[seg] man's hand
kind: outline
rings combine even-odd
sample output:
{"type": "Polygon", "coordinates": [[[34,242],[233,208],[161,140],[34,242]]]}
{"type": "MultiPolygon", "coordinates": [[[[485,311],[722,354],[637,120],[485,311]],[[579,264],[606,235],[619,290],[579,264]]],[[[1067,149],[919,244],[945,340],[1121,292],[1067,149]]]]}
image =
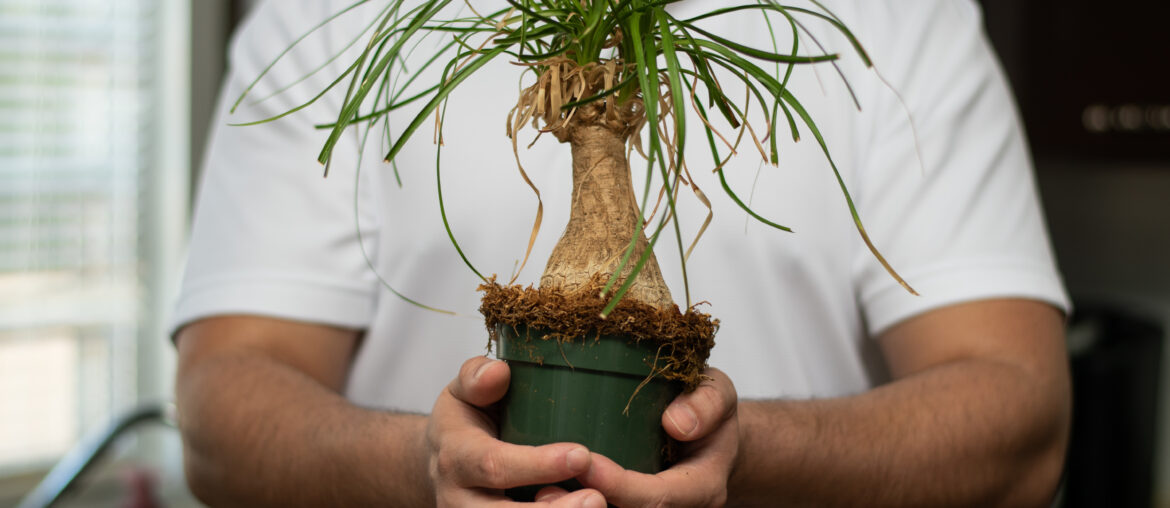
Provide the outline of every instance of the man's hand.
{"type": "MultiPolygon", "coordinates": [[[[434,406],[426,431],[426,443],[430,452],[429,471],[438,506],[506,506],[514,504],[503,495],[503,489],[522,486],[560,482],[584,474],[595,459],[584,446],[570,443],[558,443],[537,447],[510,444],[497,440],[497,423],[486,411],[506,394],[511,372],[504,362],[477,356],[464,363],[457,378],[441,393],[434,406]]],[[[604,508],[607,501],[596,490],[584,489],[571,493],[548,487],[538,495],[537,506],[604,508]]]]}
{"type": "MultiPolygon", "coordinates": [[[[587,474],[577,478],[583,485],[600,491],[609,503],[622,508],[680,506],[723,506],[727,497],[727,482],[736,459],[738,444],[737,394],[731,380],[722,372],[716,369],[709,369],[704,372],[708,377],[695,391],[679,396],[667,409],[662,418],[662,423],[668,434],[683,443],[684,459],[665,471],[652,475],[626,470],[601,455],[593,454],[592,465],[587,474]]],[[[560,494],[550,492],[548,499],[560,494]]]]}

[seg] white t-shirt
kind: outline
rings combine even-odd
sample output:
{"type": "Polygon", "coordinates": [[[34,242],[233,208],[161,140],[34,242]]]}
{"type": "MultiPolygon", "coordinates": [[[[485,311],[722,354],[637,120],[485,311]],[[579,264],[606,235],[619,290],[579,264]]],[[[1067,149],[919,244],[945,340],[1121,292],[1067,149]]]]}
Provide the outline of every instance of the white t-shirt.
{"type": "MultiPolygon", "coordinates": [[[[991,297],[1030,297],[1067,309],[1067,300],[1052,259],[1021,130],[1003,78],[983,36],[978,8],[969,0],[844,0],[826,3],[856,32],[881,74],[865,68],[844,38],[810,18],[802,22],[830,52],[842,52],[841,68],[863,109],[859,112],[833,66],[797,67],[791,86],[818,124],[876,246],[921,296],[910,296],[884,271],[859,238],[835,178],[809,129],[801,124],[799,144],[781,128],[780,167],[764,166],[748,136],[725,169],[730,186],[760,214],[794,229],[791,235],[751,220],[722,192],[694,113],[686,155],[692,177],[713,204],[714,220],[687,263],[691,298],[723,322],[709,363],[728,372],[743,397],[822,397],[860,392],[888,380],[874,337],[901,320],[943,305],[991,297]]],[[[283,93],[254,103],[315,69],[348,44],[373,18],[382,2],[356,9],[307,38],[258,84],[234,116],[225,111],[252,79],[295,38],[351,1],[285,0],[261,3],[233,40],[230,72],[215,120],[198,201],[188,265],[173,327],[216,314],[258,314],[367,330],[347,384],[351,400],[369,406],[426,412],[465,359],[485,352],[486,334],[478,312],[477,277],[465,267],[446,236],[436,199],[436,150],[429,121],[396,160],[402,187],[383,158],[387,144],[380,128],[372,133],[357,172],[359,134],[352,129],[339,142],[328,179],[315,159],[328,132],[312,126],[334,120],[346,85],[294,115],[261,126],[226,126],[277,114],[307,101],[345,68],[347,55],[283,93]],[[459,313],[452,317],[413,306],[380,285],[379,276],[408,298],[459,313]],[[373,269],[359,247],[358,226],[373,269]]],[[[517,67],[500,58],[464,84],[451,98],[443,130],[442,190],[452,231],[472,263],[485,274],[498,273],[505,282],[524,253],[537,202],[517,171],[503,125],[521,84],[517,67]]],[[[547,135],[526,151],[533,131],[520,137],[522,162],[545,199],[544,227],[518,283],[535,283],[568,215],[570,164],[568,148],[547,135]]],[[[764,49],[773,47],[759,14],[743,13],[707,24],[711,30],[764,49]]],[[[668,232],[655,250],[677,303],[686,305],[675,238],[668,232]]],[[[707,211],[683,189],[679,221],[687,246],[707,211]]],[[[446,38],[423,41],[409,61],[415,66],[446,38]]],[[[401,132],[414,110],[393,113],[392,132],[401,132]]],[[[790,48],[788,26],[774,25],[778,48],[790,48]]],[[[694,0],[677,5],[680,17],[710,6],[694,0]]],[[[642,188],[645,163],[633,156],[635,188],[642,188]]],[[[820,52],[805,38],[801,53],[820,52]]],[[[736,133],[724,125],[720,133],[733,140],[736,133]]]]}

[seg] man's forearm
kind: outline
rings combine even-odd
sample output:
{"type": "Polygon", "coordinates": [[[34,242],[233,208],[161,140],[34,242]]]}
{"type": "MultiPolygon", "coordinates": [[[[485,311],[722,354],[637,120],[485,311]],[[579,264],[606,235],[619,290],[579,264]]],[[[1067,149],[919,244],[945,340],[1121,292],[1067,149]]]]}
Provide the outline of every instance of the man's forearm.
{"type": "Polygon", "coordinates": [[[182,373],[178,395],[188,481],[199,498],[214,505],[278,506],[424,506],[432,504],[423,445],[426,420],[423,416],[380,412],[358,408],[308,376],[273,359],[234,351],[208,360],[182,373]]]}
{"type": "Polygon", "coordinates": [[[1013,366],[990,361],[970,360],[941,365],[857,396],[811,401],[755,401],[740,403],[740,462],[730,482],[731,505],[755,506],[788,505],[929,506],[998,505],[1033,506],[1046,504],[1060,476],[1067,433],[1068,402],[1052,395],[1050,384],[1061,380],[1040,380],[1013,366]]]}

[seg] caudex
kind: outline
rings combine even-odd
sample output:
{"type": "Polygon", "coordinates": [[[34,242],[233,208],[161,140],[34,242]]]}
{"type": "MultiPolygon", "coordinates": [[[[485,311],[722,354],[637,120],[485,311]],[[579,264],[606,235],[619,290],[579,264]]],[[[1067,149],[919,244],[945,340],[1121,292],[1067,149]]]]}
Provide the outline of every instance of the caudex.
{"type": "MultiPolygon", "coordinates": [[[[723,4],[699,15],[679,19],[669,6],[685,0],[512,0],[479,3],[499,7],[482,13],[471,0],[381,0],[386,4],[355,42],[364,38],[366,46],[328,88],[347,86],[344,102],[319,156],[327,175],[334,148],[344,131],[354,126],[368,133],[382,124],[391,147],[385,157],[392,162],[423,125],[434,122],[440,137],[446,99],[470,77],[493,61],[508,60],[536,78],[519,96],[506,125],[515,152],[520,131],[529,125],[571,147],[573,179],[570,219],[547,264],[537,289],[503,284],[482,275],[484,296],[481,309],[491,331],[496,324],[537,326],[560,338],[618,334],[669,345],[663,377],[698,383],[718,322],[691,307],[685,260],[694,243],[685,247],[673,210],[684,186],[710,210],[708,198],[693,183],[681,157],[695,127],[686,111],[690,105],[701,124],[696,127],[717,162],[727,160],[748,131],[764,159],[778,164],[777,139],[783,129],[796,140],[800,123],[815,138],[836,178],[860,235],[889,273],[913,293],[870,242],[835,163],[813,119],[787,85],[796,66],[834,62],[840,55],[826,52],[805,23],[826,23],[846,38],[867,67],[873,64],[853,33],[828,8],[814,0],[805,8],[763,0],[734,5],[723,4]],[[704,20],[746,11],[760,20],[758,29],[791,31],[791,47],[754,48],[704,29],[704,20]],[[687,305],[680,311],[663,279],[653,250],[667,227],[674,228],[687,305]],[[407,69],[403,63],[422,39],[434,36],[447,41],[419,68],[407,69]],[[389,133],[387,116],[406,105],[422,106],[404,131],[389,133]],[[632,183],[629,156],[636,150],[645,161],[646,183],[639,202],[632,183]],[[714,115],[738,132],[734,145],[714,130],[714,115]],[[442,69],[439,80],[414,87],[415,79],[431,67],[442,69]],[[662,204],[663,212],[647,215],[651,201],[662,204]],[[651,188],[651,176],[657,176],[657,194],[651,188]],[[752,109],[758,128],[747,120],[752,109]]],[[[727,185],[721,162],[714,166],[724,193],[754,219],[780,230],[788,229],[757,214],[727,185]]],[[[540,194],[516,159],[520,174],[538,197],[532,241],[539,230],[543,209],[540,194]]],[[[361,0],[322,22],[321,26],[372,0],[361,0]]],[[[475,273],[446,222],[454,247],[475,273]]]]}

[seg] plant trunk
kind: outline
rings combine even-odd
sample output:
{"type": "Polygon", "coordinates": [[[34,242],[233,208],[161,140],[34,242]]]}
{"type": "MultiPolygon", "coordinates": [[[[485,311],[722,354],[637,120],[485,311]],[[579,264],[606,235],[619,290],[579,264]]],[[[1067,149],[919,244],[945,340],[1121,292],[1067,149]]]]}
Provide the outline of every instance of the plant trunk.
{"type": "MultiPolygon", "coordinates": [[[[621,273],[618,284],[624,281],[648,245],[636,201],[626,156],[625,137],[598,123],[572,122],[567,128],[567,140],[571,145],[573,164],[573,186],[570,218],[564,233],[552,252],[541,280],[541,289],[555,288],[568,292],[586,290],[596,286],[598,279],[603,284],[615,272],[633,237],[637,235],[634,252],[621,273]]],[[[652,254],[624,298],[668,310],[674,304],[655,258],[652,254]]]]}

